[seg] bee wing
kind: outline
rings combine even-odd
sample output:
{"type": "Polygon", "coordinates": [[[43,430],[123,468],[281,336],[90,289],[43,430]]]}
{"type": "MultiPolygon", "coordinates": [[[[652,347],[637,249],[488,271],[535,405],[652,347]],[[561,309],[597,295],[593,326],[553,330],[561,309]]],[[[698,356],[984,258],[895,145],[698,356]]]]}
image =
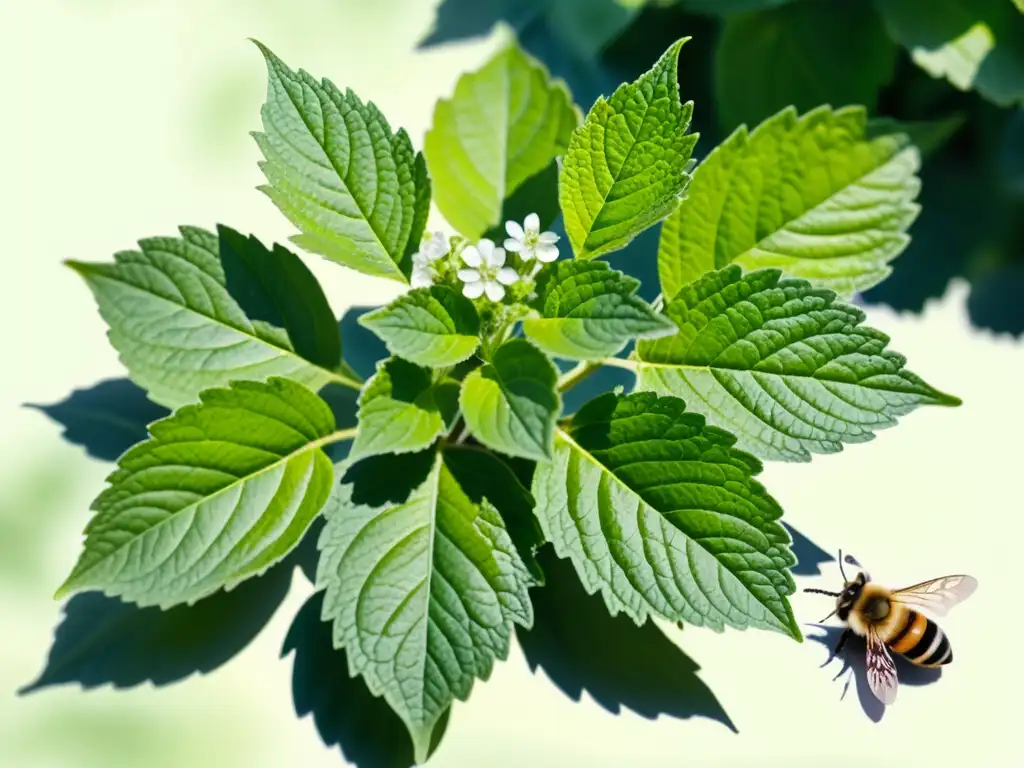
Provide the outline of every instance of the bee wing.
{"type": "Polygon", "coordinates": [[[885,644],[878,635],[873,627],[869,627],[867,637],[866,669],[869,686],[874,695],[884,704],[889,705],[895,701],[898,688],[898,682],[896,668],[892,658],[885,644]]]}
{"type": "Polygon", "coordinates": [[[939,617],[945,616],[949,609],[969,597],[977,588],[977,580],[970,576],[960,574],[946,576],[926,581],[912,586],[897,590],[892,593],[894,599],[926,610],[939,617]]]}

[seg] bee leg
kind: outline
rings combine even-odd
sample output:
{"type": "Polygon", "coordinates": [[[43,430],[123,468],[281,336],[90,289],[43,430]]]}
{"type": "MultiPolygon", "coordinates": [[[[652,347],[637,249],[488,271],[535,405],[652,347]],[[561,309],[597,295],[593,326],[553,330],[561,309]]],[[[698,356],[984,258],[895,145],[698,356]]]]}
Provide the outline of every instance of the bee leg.
{"type": "Polygon", "coordinates": [[[833,651],[833,657],[838,656],[845,644],[848,638],[852,631],[846,628],[841,634],[835,647],[833,651]]]}

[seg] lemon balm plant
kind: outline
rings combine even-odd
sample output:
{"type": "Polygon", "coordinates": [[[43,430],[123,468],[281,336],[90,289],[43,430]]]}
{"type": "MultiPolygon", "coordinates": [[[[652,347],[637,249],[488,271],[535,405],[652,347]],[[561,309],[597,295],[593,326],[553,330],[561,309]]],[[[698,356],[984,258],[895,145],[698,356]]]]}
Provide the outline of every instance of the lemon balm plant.
{"type": "Polygon", "coordinates": [[[683,39],[671,46],[650,70],[581,114],[565,86],[511,42],[439,102],[421,154],[404,130],[394,130],[372,102],[290,67],[261,45],[270,75],[259,144],[267,194],[298,229],[294,244],[340,265],[408,287],[398,298],[360,318],[389,352],[365,382],[343,352],[337,322],[318,283],[294,252],[230,229],[182,227],[179,237],[150,238],[106,264],[71,263],[89,285],[130,378],[171,414],[148,425],[148,437],[124,452],[95,503],[81,553],[57,597],[100,592],[161,616],[201,607],[274,573],[314,536],[310,572],[320,593],[317,612],[347,664],[328,687],[357,676],[403,720],[419,762],[427,759],[451,708],[508,653],[513,629],[533,624],[535,592],[546,588],[538,551],[547,544],[574,569],[586,591],[640,626],[652,617],[712,628],[765,629],[802,639],[789,603],[795,559],[779,506],[758,479],[762,459],[800,461],[866,440],[919,405],[959,403],[918,378],[846,298],[885,278],[916,214],[918,152],[904,134],[869,132],[864,108],[823,106],[800,116],[788,108],[751,130],[740,128],[694,168],[691,105],[680,98],[677,74],[683,39]],[[639,233],[661,222],[660,299],[648,304],[614,256],[639,233]],[[634,392],[608,391],[568,414],[561,397],[604,365],[635,372],[634,392]],[[425,231],[432,201],[451,229],[425,231]]]}

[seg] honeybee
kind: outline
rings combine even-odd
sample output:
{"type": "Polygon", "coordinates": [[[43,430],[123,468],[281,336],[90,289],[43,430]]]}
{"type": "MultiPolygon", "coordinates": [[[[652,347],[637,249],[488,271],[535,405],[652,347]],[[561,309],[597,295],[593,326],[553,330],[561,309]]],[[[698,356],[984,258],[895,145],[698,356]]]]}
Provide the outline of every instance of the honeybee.
{"type": "MultiPolygon", "coordinates": [[[[971,576],[959,574],[940,577],[897,590],[892,590],[871,580],[869,575],[861,570],[852,581],[847,579],[843,566],[843,554],[839,552],[839,566],[845,585],[839,593],[818,589],[807,589],[803,591],[828,595],[836,598],[836,607],[821,623],[836,614],[846,625],[834,650],[834,655],[838,655],[851,632],[866,639],[866,671],[870,689],[883,704],[892,704],[896,697],[898,685],[896,668],[889,651],[900,654],[917,666],[933,668],[952,662],[952,648],[943,630],[932,620],[914,608],[922,608],[939,617],[945,616],[949,609],[973,594],[978,582],[971,576]]],[[[860,567],[856,560],[847,555],[846,562],[860,567]]]]}

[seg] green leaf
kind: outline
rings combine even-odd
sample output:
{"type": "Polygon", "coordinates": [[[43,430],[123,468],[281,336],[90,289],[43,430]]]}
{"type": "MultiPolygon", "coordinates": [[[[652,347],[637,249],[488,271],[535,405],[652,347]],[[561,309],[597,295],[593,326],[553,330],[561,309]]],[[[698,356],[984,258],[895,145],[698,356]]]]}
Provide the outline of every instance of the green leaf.
{"type": "Polygon", "coordinates": [[[1002,106],[1024,103],[1024,28],[1018,11],[1006,0],[876,0],[875,4],[885,23],[892,38],[908,50],[915,63],[933,77],[945,79],[960,90],[976,90],[985,98],[1002,106]]]}
{"type": "Polygon", "coordinates": [[[359,399],[359,431],[349,455],[352,461],[383,453],[403,453],[419,451],[431,445],[445,430],[445,403],[434,383],[431,370],[413,364],[398,357],[393,357],[378,364],[378,372],[367,384],[359,399]]]}
{"type": "Polygon", "coordinates": [[[621,85],[607,101],[603,96],[594,103],[583,124],[573,132],[560,174],[559,192],[566,230],[576,258],[593,258],[623,248],[638,234],[658,222],[675,209],[689,181],[690,158],[698,136],[687,132],[693,109],[692,102],[680,103],[677,69],[680,49],[689,37],[675,42],[651,69],[634,82],[621,85]]]}
{"type": "Polygon", "coordinates": [[[840,2],[805,0],[780,7],[731,17],[726,19],[715,57],[715,93],[719,122],[724,130],[731,131],[741,124],[754,125],[789,105],[801,112],[809,111],[823,104],[862,105],[873,112],[881,88],[892,79],[898,49],[889,38],[879,17],[867,0],[844,0],[840,2]]]}
{"type": "Polygon", "coordinates": [[[341,337],[337,320],[316,278],[299,258],[276,243],[271,252],[254,236],[245,237],[236,231],[222,225],[218,229],[220,254],[228,291],[252,322],[267,322],[272,326],[285,329],[296,353],[318,366],[331,370],[337,369],[342,361],[341,337]]]}
{"type": "Polygon", "coordinates": [[[786,598],[796,590],[789,570],[796,562],[786,530],[777,522],[783,511],[753,477],[762,471],[758,460],[733,448],[734,436],[705,424],[703,416],[687,412],[681,399],[640,392],[624,397],[609,392],[589,402],[574,417],[571,432],[557,431],[554,461],[537,465],[532,488],[541,525],[560,556],[571,559],[588,593],[601,592],[612,614],[625,613],[639,625],[654,615],[720,630],[725,626],[773,629],[800,640],[800,630],[786,598]]]}
{"type": "Polygon", "coordinates": [[[544,574],[537,560],[537,552],[546,541],[534,513],[534,499],[507,464],[495,454],[477,446],[447,445],[444,450],[444,464],[474,504],[481,504],[485,499],[498,511],[522,561],[530,572],[534,584],[545,584],[544,574]]]}
{"type": "Polygon", "coordinates": [[[304,71],[294,72],[268,49],[257,42],[268,66],[268,92],[261,112],[264,132],[253,134],[265,159],[260,165],[270,184],[261,188],[302,233],[292,239],[300,247],[367,274],[407,282],[411,253],[418,249],[429,211],[430,184],[423,155],[415,152],[404,128],[393,133],[386,119],[372,102],[363,103],[350,89],[343,92],[327,79],[320,82],[304,71]]]}
{"type": "Polygon", "coordinates": [[[108,479],[109,485],[91,506],[96,513],[87,526],[84,551],[56,597],[93,589],[145,606],[192,603],[223,588],[229,589],[282,559],[295,547],[328,498],[333,482],[333,467],[322,447],[345,436],[337,432],[330,408],[307,388],[287,379],[273,378],[266,382],[236,381],[228,388],[203,391],[200,404],[185,406],[167,418],[149,425],[150,439],[125,453],[108,479]]]}
{"type": "Polygon", "coordinates": [[[505,454],[544,461],[551,457],[554,425],[560,411],[560,399],[556,390],[558,370],[547,356],[525,339],[511,339],[500,346],[485,365],[471,372],[463,381],[459,402],[462,413],[472,434],[483,444],[505,454]]]}
{"type": "Polygon", "coordinates": [[[458,81],[453,98],[439,100],[435,108],[433,126],[425,137],[424,150],[434,182],[435,202],[447,221],[465,237],[474,240],[502,222],[503,204],[523,183],[548,167],[556,156],[564,154],[572,130],[579,124],[580,116],[564,83],[552,80],[543,66],[512,43],[501,49],[478,71],[464,74],[458,81]]]}
{"type": "Polygon", "coordinates": [[[637,388],[678,396],[716,425],[737,434],[739,447],[763,458],[807,462],[812,454],[839,452],[844,444],[872,440],[875,431],[896,424],[896,418],[924,404],[959,405],[958,399],[938,391],[904,368],[906,358],[885,348],[890,339],[881,332],[861,325],[865,316],[859,308],[837,302],[834,293],[798,279],[781,279],[779,270],[762,270],[744,275],[736,265],[708,275],[683,290],[664,310],[680,329],[678,335],[637,344],[639,363],[637,388]]]}
{"type": "Polygon", "coordinates": [[[475,505],[462,489],[440,457],[429,452],[419,464],[426,471],[396,471],[396,456],[383,456],[355,465],[337,491],[336,502],[326,510],[327,523],[320,541],[321,556],[316,584],[326,588],[322,618],[333,622],[334,646],[346,648],[351,674],[361,674],[374,695],[382,695],[408,726],[419,762],[425,758],[435,724],[454,700],[466,700],[476,678],[488,679],[496,659],[506,659],[513,623],[531,626],[532,611],[527,590],[531,580],[494,507],[485,501],[475,505]],[[376,489],[394,487],[397,479],[413,488],[399,497],[376,489]]]}
{"type": "MultiPolygon", "coordinates": [[[[147,391],[153,401],[171,408],[196,401],[201,391],[224,385],[235,379],[264,380],[272,376],[286,376],[316,390],[331,381],[356,388],[360,385],[343,375],[316,365],[299,355],[284,330],[257,319],[250,319],[229,290],[228,270],[235,274],[246,267],[237,260],[222,263],[217,235],[195,227],[181,227],[181,238],[151,238],[139,241],[140,251],[117,252],[114,263],[100,264],[71,261],[67,264],[83,277],[96,298],[100,313],[110,328],[108,335],[134,382],[147,391]]],[[[278,271],[296,275],[304,268],[297,256],[278,246],[261,254],[281,263],[258,268],[263,273],[278,271]]],[[[323,299],[320,290],[307,283],[301,298],[315,309],[323,299]]],[[[319,322],[314,316],[307,328],[319,322]]]]}
{"type": "Polygon", "coordinates": [[[675,332],[675,327],[664,316],[656,314],[644,300],[634,295],[639,287],[639,281],[611,268],[603,261],[555,261],[537,276],[537,298],[533,305],[542,315],[538,318],[528,318],[523,321],[523,332],[541,349],[551,355],[568,359],[591,360],[614,356],[634,337],[652,338],[675,332]]]}
{"type": "Polygon", "coordinates": [[[479,345],[480,320],[472,302],[452,289],[442,286],[434,286],[428,289],[417,289],[401,296],[390,304],[360,317],[359,323],[372,331],[385,342],[389,351],[419,365],[431,367],[445,367],[454,365],[470,357],[479,345]]]}
{"type": "Polygon", "coordinates": [[[910,140],[918,149],[924,160],[944,145],[966,123],[966,116],[963,112],[952,114],[941,119],[926,121],[902,121],[887,117],[878,117],[868,120],[866,135],[868,139],[894,134],[906,134],[910,140]]]}
{"type": "Polygon", "coordinates": [[[662,291],[668,299],[702,275],[733,262],[748,270],[774,266],[846,296],[881,282],[891,271],[889,263],[903,251],[910,239],[906,231],[917,215],[919,153],[903,134],[866,138],[867,114],[859,106],[835,110],[823,106],[800,117],[789,107],[749,132],[741,126],[698,166],[686,200],[662,227],[658,261],[662,291]]]}

